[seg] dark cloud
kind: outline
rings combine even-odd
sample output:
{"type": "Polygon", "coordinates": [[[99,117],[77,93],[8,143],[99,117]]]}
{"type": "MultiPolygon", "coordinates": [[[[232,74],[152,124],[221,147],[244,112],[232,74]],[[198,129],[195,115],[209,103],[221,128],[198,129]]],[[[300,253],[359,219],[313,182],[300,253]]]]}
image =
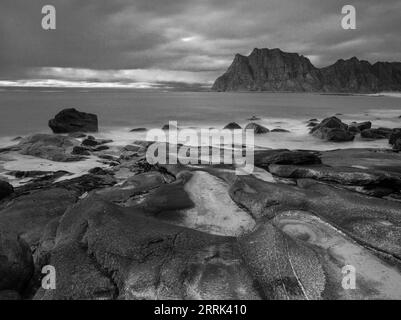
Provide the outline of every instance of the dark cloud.
{"type": "MultiPolygon", "coordinates": [[[[164,82],[174,81],[174,76],[180,75],[179,83],[185,80],[181,75],[188,74],[188,82],[194,83],[211,81],[227,68],[235,53],[247,54],[255,47],[277,47],[309,56],[316,65],[321,66],[333,63],[338,59],[354,56],[373,61],[382,60],[401,61],[400,20],[401,4],[400,0],[388,0],[380,2],[371,0],[355,0],[351,2],[357,8],[357,30],[344,31],[340,26],[341,8],[349,1],[288,0],[84,0],[0,0],[0,79],[46,78],[63,77],[63,68],[77,68],[76,77],[87,75],[82,69],[110,70],[110,78],[114,77],[116,70],[127,69],[155,70],[160,70],[164,82]],[[57,10],[57,31],[44,31],[41,27],[41,7],[47,4],[53,4],[57,10]],[[171,70],[170,78],[165,75],[171,70]]],[[[147,82],[150,77],[143,75],[147,82]]],[[[138,77],[132,81],[142,81],[138,77]]]]}

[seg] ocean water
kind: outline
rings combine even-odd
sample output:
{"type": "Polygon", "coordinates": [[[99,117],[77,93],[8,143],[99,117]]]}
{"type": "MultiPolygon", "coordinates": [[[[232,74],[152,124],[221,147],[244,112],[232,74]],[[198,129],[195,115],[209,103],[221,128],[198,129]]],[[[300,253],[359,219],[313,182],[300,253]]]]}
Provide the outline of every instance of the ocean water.
{"type": "Polygon", "coordinates": [[[74,107],[78,110],[98,114],[100,131],[97,136],[111,138],[120,146],[146,137],[145,133],[130,133],[131,128],[144,127],[149,129],[160,128],[170,121],[177,121],[180,128],[223,128],[227,123],[235,121],[244,126],[248,123],[247,119],[255,115],[262,119],[257,122],[271,129],[277,128],[290,129],[291,133],[270,133],[256,136],[255,145],[273,148],[305,149],[328,150],[326,149],[368,147],[388,148],[387,140],[368,141],[358,138],[354,142],[342,143],[330,143],[314,138],[308,134],[307,121],[312,118],[322,119],[335,114],[345,122],[372,120],[374,127],[401,127],[401,96],[396,94],[382,95],[331,95],[292,93],[225,93],[203,92],[160,92],[121,90],[45,90],[41,89],[19,90],[9,90],[1,89],[0,94],[0,145],[9,145],[14,137],[41,132],[51,132],[46,123],[63,108],[74,107]]]}

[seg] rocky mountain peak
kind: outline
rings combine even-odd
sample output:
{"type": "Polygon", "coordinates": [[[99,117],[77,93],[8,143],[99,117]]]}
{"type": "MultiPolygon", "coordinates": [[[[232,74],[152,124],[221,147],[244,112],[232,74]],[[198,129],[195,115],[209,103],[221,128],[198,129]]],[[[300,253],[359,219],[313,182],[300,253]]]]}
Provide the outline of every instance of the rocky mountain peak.
{"type": "Polygon", "coordinates": [[[346,60],[340,59],[332,65],[324,68],[316,68],[307,57],[296,53],[285,52],[278,48],[271,49],[265,48],[260,49],[254,48],[249,56],[236,54],[233,62],[226,72],[214,82],[212,90],[219,91],[280,91],[303,92],[357,92],[364,93],[384,91],[401,91],[401,63],[378,62],[373,65],[369,61],[361,60],[354,56],[346,60]]]}

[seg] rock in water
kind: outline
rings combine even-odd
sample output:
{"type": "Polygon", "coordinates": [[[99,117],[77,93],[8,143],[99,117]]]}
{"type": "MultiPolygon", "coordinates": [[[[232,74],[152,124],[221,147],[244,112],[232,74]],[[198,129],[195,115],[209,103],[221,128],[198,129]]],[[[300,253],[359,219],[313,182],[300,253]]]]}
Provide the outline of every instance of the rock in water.
{"type": "Polygon", "coordinates": [[[319,79],[319,70],[313,66],[308,59],[295,53],[286,53],[278,49],[255,49],[248,57],[237,54],[232,64],[224,75],[218,78],[214,84],[212,89],[216,91],[251,91],[255,90],[266,91],[316,91],[320,89],[321,85],[319,79]]]}
{"type": "Polygon", "coordinates": [[[390,138],[391,135],[393,130],[388,128],[380,128],[376,129],[366,129],[361,132],[361,137],[369,139],[386,139],[390,138]]]}
{"type": "Polygon", "coordinates": [[[69,109],[65,109],[60,112],[56,115],[54,119],[49,120],[49,126],[54,133],[60,133],[83,132],[98,132],[98,119],[96,115],[82,112],[78,111],[73,108],[69,109]]]}
{"type": "Polygon", "coordinates": [[[242,129],[240,125],[234,122],[232,122],[230,123],[223,128],[226,129],[231,130],[238,129],[242,129]]]}
{"type": "Polygon", "coordinates": [[[254,130],[254,133],[257,134],[262,134],[270,132],[268,131],[270,130],[265,127],[256,123],[249,123],[245,128],[245,130],[254,130]]]}
{"type": "Polygon", "coordinates": [[[312,128],[310,132],[315,136],[321,139],[334,142],[341,142],[352,141],[355,137],[353,133],[349,131],[348,125],[344,123],[336,117],[331,117],[325,119],[319,124],[312,128]]]}
{"type": "Polygon", "coordinates": [[[77,161],[81,159],[81,157],[74,155],[70,154],[74,146],[78,141],[72,138],[66,136],[46,134],[35,134],[35,135],[22,139],[17,146],[21,154],[37,157],[54,161],[62,162],[77,161]]]}
{"type": "Polygon", "coordinates": [[[9,195],[14,192],[13,186],[8,183],[8,182],[0,180],[0,200],[1,200],[9,195]]]}
{"type": "Polygon", "coordinates": [[[389,144],[392,145],[394,150],[401,150],[401,129],[394,129],[391,135],[390,136],[389,140],[389,144]]]}

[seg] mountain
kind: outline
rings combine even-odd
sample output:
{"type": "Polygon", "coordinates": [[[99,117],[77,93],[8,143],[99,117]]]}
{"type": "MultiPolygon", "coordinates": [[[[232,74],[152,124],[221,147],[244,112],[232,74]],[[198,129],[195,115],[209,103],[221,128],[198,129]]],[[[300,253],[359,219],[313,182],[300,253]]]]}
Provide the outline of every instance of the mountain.
{"type": "Polygon", "coordinates": [[[214,82],[212,90],[217,91],[271,91],[276,92],[280,91],[301,92],[346,92],[365,93],[385,91],[401,91],[401,63],[378,62],[373,65],[366,61],[360,60],[355,57],[348,60],[339,59],[334,65],[323,68],[316,68],[309,59],[296,53],[290,53],[284,52],[279,49],[259,49],[255,48],[249,56],[236,55],[233,62],[226,72],[214,82]]]}

